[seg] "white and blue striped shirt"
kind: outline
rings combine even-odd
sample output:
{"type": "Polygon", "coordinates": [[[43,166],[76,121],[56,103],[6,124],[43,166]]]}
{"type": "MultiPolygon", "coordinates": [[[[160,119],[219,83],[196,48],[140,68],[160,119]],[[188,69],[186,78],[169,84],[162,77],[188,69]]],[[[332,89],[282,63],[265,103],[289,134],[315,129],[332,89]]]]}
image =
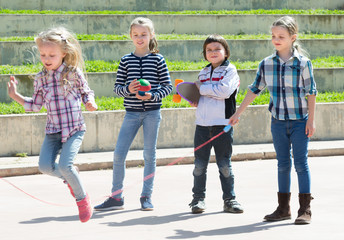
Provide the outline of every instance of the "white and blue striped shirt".
{"type": "Polygon", "coordinates": [[[162,104],[162,99],[171,93],[173,87],[171,83],[170,76],[166,63],[163,56],[159,54],[155,54],[151,53],[143,57],[138,57],[131,53],[122,57],[118,69],[116,82],[114,87],[114,91],[119,97],[124,97],[124,106],[127,111],[146,111],[159,109],[162,104]],[[136,79],[144,79],[149,81],[151,85],[150,93],[152,94],[152,99],[143,101],[135,97],[135,94],[129,92],[129,84],[136,79]]]}
{"type": "Polygon", "coordinates": [[[317,95],[316,85],[313,74],[313,70],[311,62],[309,59],[299,54],[295,48],[294,52],[289,60],[285,62],[275,53],[260,62],[256,78],[253,84],[248,87],[253,93],[258,94],[266,87],[269,90],[270,96],[269,110],[274,118],[280,120],[297,120],[305,118],[308,114],[308,106],[306,96],[309,95],[317,95]]]}

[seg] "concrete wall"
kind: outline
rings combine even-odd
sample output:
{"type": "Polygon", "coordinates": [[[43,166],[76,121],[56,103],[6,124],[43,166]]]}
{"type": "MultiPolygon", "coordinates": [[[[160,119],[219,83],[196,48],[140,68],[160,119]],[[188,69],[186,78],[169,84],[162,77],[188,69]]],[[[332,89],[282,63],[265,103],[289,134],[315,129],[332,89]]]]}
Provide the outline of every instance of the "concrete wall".
{"type": "MultiPolygon", "coordinates": [[[[325,91],[344,91],[344,83],[343,79],[344,73],[344,68],[324,68],[322,69],[314,69],[314,73],[318,91],[324,92],[325,91]]],[[[116,73],[110,73],[88,73],[88,81],[91,89],[95,91],[96,96],[116,97],[113,91],[114,84],[116,79],[116,73]]],[[[19,83],[18,87],[18,91],[25,96],[31,96],[33,92],[33,79],[28,75],[15,75],[19,83]]],[[[240,89],[245,90],[249,84],[253,82],[257,71],[256,70],[237,70],[240,77],[241,84],[240,89]]],[[[173,83],[175,79],[181,79],[191,82],[196,80],[198,75],[199,71],[173,71],[170,72],[173,83]]],[[[0,75],[0,102],[10,102],[11,100],[7,94],[7,87],[6,85],[9,80],[9,75],[0,75]]]]}
{"type": "MultiPolygon", "coordinates": [[[[92,60],[119,61],[122,56],[131,52],[134,50],[132,41],[80,41],[85,60],[92,60]]],[[[199,61],[203,59],[202,48],[204,40],[160,40],[159,45],[160,52],[167,60],[195,61],[199,61]]],[[[259,61],[273,53],[274,49],[270,40],[227,40],[231,50],[230,59],[234,61],[259,61]]],[[[0,65],[10,64],[11,65],[20,65],[23,63],[36,63],[40,61],[38,54],[33,42],[0,42],[0,65]]],[[[306,39],[300,41],[301,45],[308,50],[311,58],[334,56],[344,56],[344,43],[343,39],[306,39]]]]}
{"type": "MultiPolygon", "coordinates": [[[[270,27],[273,21],[283,15],[28,15],[13,15],[1,14],[0,36],[32,36],[47,28],[54,26],[64,26],[76,33],[89,34],[94,34],[98,33],[105,34],[127,34],[131,22],[135,17],[142,16],[148,17],[155,23],[155,29],[157,34],[168,34],[172,33],[181,34],[210,34],[214,33],[221,34],[246,34],[269,33],[270,27]]],[[[295,18],[299,24],[299,32],[314,32],[340,34],[344,33],[344,15],[294,15],[295,18]]]]}
{"type": "Polygon", "coordinates": [[[0,0],[0,6],[3,8],[13,9],[56,10],[98,10],[116,10],[139,11],[158,11],[167,10],[171,11],[194,10],[199,10],[203,9],[210,10],[220,10],[224,9],[233,10],[264,9],[282,9],[286,8],[291,9],[314,9],[318,8],[329,9],[343,9],[344,2],[340,0],[305,0],[301,1],[297,0],[247,0],[243,1],[233,0],[65,0],[61,1],[49,0],[10,0],[0,0]]]}
{"type": "MultiPolygon", "coordinates": [[[[30,155],[38,155],[43,141],[46,117],[46,114],[27,114],[23,115],[10,115],[0,116],[0,157],[26,152],[30,155]]],[[[125,111],[106,111],[102,112],[85,112],[84,115],[88,129],[83,143],[81,148],[81,152],[107,151],[112,151],[118,135],[123,119],[125,111]]],[[[192,147],[195,126],[194,121],[195,108],[187,109],[163,109],[162,112],[163,119],[161,123],[158,141],[158,148],[167,148],[192,147]]],[[[235,144],[241,144],[264,143],[271,142],[270,125],[270,120],[271,116],[267,109],[267,106],[250,106],[243,114],[239,125],[235,126],[235,144]]],[[[312,140],[325,140],[344,139],[344,103],[335,104],[317,104],[316,117],[316,124],[317,130],[312,140]]],[[[139,132],[132,145],[132,149],[142,149],[143,145],[142,128],[139,132]]]]}

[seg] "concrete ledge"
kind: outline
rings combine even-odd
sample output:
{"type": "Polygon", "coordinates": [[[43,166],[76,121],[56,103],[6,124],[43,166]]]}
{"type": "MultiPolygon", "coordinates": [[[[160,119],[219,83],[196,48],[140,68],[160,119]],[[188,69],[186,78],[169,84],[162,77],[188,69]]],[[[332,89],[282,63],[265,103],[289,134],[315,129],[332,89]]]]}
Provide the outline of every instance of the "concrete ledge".
{"type": "MultiPolygon", "coordinates": [[[[76,33],[91,34],[99,33],[104,34],[122,34],[127,33],[132,20],[139,16],[149,17],[155,24],[155,29],[157,34],[169,33],[184,34],[210,34],[214,33],[221,34],[246,34],[269,33],[271,23],[283,15],[83,15],[47,15],[1,14],[0,36],[32,36],[47,28],[54,26],[64,26],[76,33]]],[[[299,29],[300,32],[313,32],[339,34],[344,33],[344,15],[293,15],[300,24],[299,29]]]]}
{"type": "MultiPolygon", "coordinates": [[[[0,116],[0,142],[2,143],[0,147],[0,157],[11,156],[17,153],[27,153],[30,155],[38,155],[45,135],[44,131],[46,118],[46,114],[27,114],[23,115],[10,115],[0,116]]],[[[118,135],[123,119],[125,111],[105,111],[103,112],[85,112],[84,115],[88,129],[81,147],[80,152],[97,152],[112,151],[118,135]]],[[[163,119],[161,123],[160,128],[157,147],[160,149],[167,148],[178,148],[193,147],[193,141],[195,125],[194,120],[195,108],[188,108],[186,109],[162,109],[162,115],[163,119]]],[[[239,125],[235,127],[235,133],[234,138],[236,144],[256,144],[272,142],[270,130],[270,120],[271,116],[266,106],[250,106],[243,114],[239,125]]],[[[339,120],[344,118],[344,103],[331,103],[329,104],[317,104],[316,119],[317,132],[312,139],[316,141],[339,140],[343,139],[344,133],[344,121],[339,120]]],[[[143,136],[141,128],[133,143],[131,149],[135,150],[143,148],[143,136]]]]}
{"type": "MultiPolygon", "coordinates": [[[[119,61],[122,56],[135,50],[131,41],[80,41],[85,60],[92,60],[119,61]]],[[[167,60],[199,61],[203,59],[202,48],[204,40],[160,40],[159,45],[160,52],[167,60]]],[[[270,55],[274,50],[270,40],[227,40],[231,50],[231,54],[230,58],[234,61],[258,61],[270,55]]],[[[35,63],[40,62],[38,52],[34,48],[34,42],[0,42],[0,65],[10,64],[11,65],[20,65],[24,63],[35,63]]],[[[308,50],[311,58],[335,56],[344,56],[344,43],[343,39],[305,39],[300,41],[303,47],[308,50]]]]}
{"type": "Polygon", "coordinates": [[[194,10],[221,10],[225,9],[236,10],[265,9],[315,9],[319,8],[328,9],[344,9],[342,0],[314,0],[310,1],[288,0],[281,1],[279,0],[248,0],[244,1],[228,0],[66,0],[59,2],[52,0],[10,0],[0,0],[0,7],[5,8],[19,10],[31,9],[34,10],[72,10],[81,11],[92,10],[96,11],[103,10],[114,10],[137,11],[162,11],[166,10],[171,11],[194,10]]]}
{"type": "MultiPolygon", "coordinates": [[[[40,174],[38,167],[38,156],[31,156],[26,158],[6,157],[0,158],[0,177],[20,176],[25,175],[40,174]]],[[[246,145],[234,145],[233,150],[232,161],[245,161],[261,159],[275,159],[276,155],[272,144],[248,144],[246,145]]],[[[82,153],[78,154],[74,163],[78,166],[81,171],[86,171],[104,169],[111,169],[113,166],[113,151],[109,152],[104,152],[82,153]]],[[[194,161],[193,148],[176,148],[172,149],[157,149],[157,166],[177,165],[186,164],[193,164],[194,161]]],[[[309,157],[344,155],[344,140],[337,141],[311,141],[309,145],[309,157]]],[[[130,150],[126,160],[126,167],[136,167],[144,165],[143,154],[143,150],[130,150]]],[[[210,162],[215,162],[215,156],[212,150],[210,162]]]]}
{"type": "MultiPolygon", "coordinates": [[[[344,83],[343,79],[344,73],[344,68],[322,68],[320,69],[314,69],[314,73],[318,91],[344,91],[344,83]]],[[[95,92],[96,96],[117,97],[114,93],[113,89],[116,78],[116,73],[112,72],[107,73],[89,73],[87,74],[89,85],[95,92]]],[[[20,93],[26,96],[32,96],[33,90],[33,81],[30,77],[30,75],[16,75],[17,80],[19,81],[18,90],[20,93]]],[[[248,85],[254,81],[256,74],[256,69],[251,70],[238,70],[241,84],[240,89],[242,90],[246,90],[248,85]]],[[[192,82],[198,78],[199,71],[171,71],[170,73],[173,84],[175,79],[181,79],[192,82]]],[[[0,102],[8,102],[12,101],[7,94],[7,84],[10,75],[0,75],[0,102]]]]}

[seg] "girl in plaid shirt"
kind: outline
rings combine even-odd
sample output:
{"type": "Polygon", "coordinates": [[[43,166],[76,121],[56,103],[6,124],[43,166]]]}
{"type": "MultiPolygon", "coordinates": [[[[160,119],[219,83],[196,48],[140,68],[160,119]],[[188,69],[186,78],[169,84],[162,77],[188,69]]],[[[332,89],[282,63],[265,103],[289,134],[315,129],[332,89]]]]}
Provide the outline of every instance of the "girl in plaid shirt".
{"type": "Polygon", "coordinates": [[[276,49],[275,53],[260,62],[256,78],[253,84],[249,86],[248,93],[235,114],[229,119],[229,124],[234,125],[239,122],[240,116],[245,109],[263,89],[268,88],[270,95],[270,99],[269,110],[272,114],[271,123],[271,129],[273,140],[278,162],[278,185],[279,189],[278,196],[278,207],[272,214],[264,216],[266,221],[273,221],[291,219],[290,206],[290,177],[292,158],[291,150],[294,158],[294,165],[298,176],[299,194],[299,200],[300,206],[295,224],[308,224],[311,220],[310,202],[312,198],[310,191],[310,173],[308,165],[308,144],[310,137],[315,133],[315,120],[314,122],[316,95],[317,91],[313,75],[313,71],[311,61],[304,54],[303,50],[295,43],[297,38],[298,28],[297,24],[294,18],[286,16],[279,19],[273,23],[271,28],[272,36],[272,43],[276,49]]]}
{"type": "Polygon", "coordinates": [[[86,128],[81,109],[81,102],[83,102],[87,110],[92,111],[97,110],[97,106],[94,100],[94,93],[89,87],[82,71],[84,64],[80,45],[74,36],[64,28],[55,28],[39,33],[35,40],[43,66],[43,70],[36,75],[34,82],[34,93],[32,97],[24,97],[17,92],[16,87],[17,81],[12,75],[8,84],[8,92],[10,97],[22,105],[23,105],[26,111],[34,112],[38,112],[44,104],[47,111],[46,135],[40,152],[39,163],[39,168],[41,172],[63,179],[76,201],[79,211],[79,217],[81,222],[86,222],[92,217],[92,209],[90,204],[89,197],[82,184],[79,176],[77,167],[73,167],[73,161],[77,154],[82,143],[86,128]],[[58,163],[56,163],[56,158],[60,152],[60,158],[58,163]]]}

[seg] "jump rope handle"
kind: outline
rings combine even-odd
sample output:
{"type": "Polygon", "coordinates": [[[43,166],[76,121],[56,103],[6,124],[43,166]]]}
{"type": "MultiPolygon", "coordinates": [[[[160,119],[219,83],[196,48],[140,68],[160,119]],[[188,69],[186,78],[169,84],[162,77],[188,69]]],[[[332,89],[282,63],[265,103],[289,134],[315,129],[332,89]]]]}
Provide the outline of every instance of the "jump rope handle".
{"type": "Polygon", "coordinates": [[[231,128],[233,126],[230,125],[228,125],[224,127],[223,131],[227,133],[231,128]]]}

